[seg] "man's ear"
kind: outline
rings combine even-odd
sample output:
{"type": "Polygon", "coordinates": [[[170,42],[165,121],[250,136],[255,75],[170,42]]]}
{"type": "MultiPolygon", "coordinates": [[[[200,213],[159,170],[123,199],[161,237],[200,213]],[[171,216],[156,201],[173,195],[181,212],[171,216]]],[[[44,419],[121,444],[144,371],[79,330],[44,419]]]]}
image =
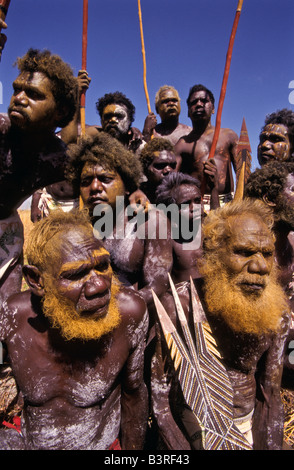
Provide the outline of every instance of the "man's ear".
{"type": "Polygon", "coordinates": [[[44,294],[44,286],[42,274],[36,266],[28,265],[24,265],[23,268],[23,274],[28,285],[31,291],[36,295],[42,297],[44,294]]]}
{"type": "Polygon", "coordinates": [[[276,203],[275,203],[268,199],[267,195],[263,195],[262,200],[269,206],[273,208],[276,206],[276,203]]]}

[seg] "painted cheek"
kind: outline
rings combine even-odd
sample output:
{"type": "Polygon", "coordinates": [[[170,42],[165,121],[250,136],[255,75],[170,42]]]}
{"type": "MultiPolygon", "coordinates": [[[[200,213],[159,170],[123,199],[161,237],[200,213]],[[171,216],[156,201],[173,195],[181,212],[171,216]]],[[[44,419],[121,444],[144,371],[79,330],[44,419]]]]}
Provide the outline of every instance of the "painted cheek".
{"type": "Polygon", "coordinates": [[[277,142],[279,143],[275,143],[274,146],[273,146],[276,157],[277,160],[284,161],[288,159],[289,153],[289,144],[285,142],[277,142]]]}

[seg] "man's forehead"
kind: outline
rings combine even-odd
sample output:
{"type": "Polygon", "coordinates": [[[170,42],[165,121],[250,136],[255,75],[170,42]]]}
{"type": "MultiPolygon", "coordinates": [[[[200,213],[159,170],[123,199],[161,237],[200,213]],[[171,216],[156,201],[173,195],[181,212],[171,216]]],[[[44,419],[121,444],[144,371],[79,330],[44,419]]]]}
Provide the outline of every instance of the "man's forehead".
{"type": "Polygon", "coordinates": [[[229,218],[228,222],[230,234],[230,238],[233,242],[237,241],[241,243],[245,243],[249,240],[253,243],[256,239],[256,242],[263,241],[263,243],[273,244],[273,237],[272,233],[266,224],[259,215],[252,214],[246,214],[239,216],[233,216],[229,218]]]}
{"type": "Polygon", "coordinates": [[[168,150],[163,150],[159,151],[155,151],[153,154],[153,163],[156,162],[164,160],[172,161],[177,159],[174,153],[168,150]]]}
{"type": "Polygon", "coordinates": [[[281,124],[269,124],[265,126],[261,134],[263,135],[265,134],[267,135],[272,134],[276,134],[285,136],[288,135],[288,129],[285,125],[281,124]]]}
{"type": "Polygon", "coordinates": [[[81,174],[82,176],[89,175],[95,175],[93,174],[101,175],[108,174],[112,176],[116,176],[117,174],[118,173],[114,170],[107,169],[102,166],[98,163],[90,162],[86,162],[82,170],[81,174]]]}
{"type": "Polygon", "coordinates": [[[113,103],[111,104],[106,105],[103,111],[104,114],[108,114],[113,113],[113,114],[118,113],[118,112],[127,114],[127,108],[126,106],[122,104],[113,103]]]}
{"type": "Polygon", "coordinates": [[[36,71],[32,72],[26,71],[22,71],[14,81],[12,85],[25,84],[32,86],[47,86],[45,87],[51,86],[51,83],[49,79],[44,73],[36,71]]]}

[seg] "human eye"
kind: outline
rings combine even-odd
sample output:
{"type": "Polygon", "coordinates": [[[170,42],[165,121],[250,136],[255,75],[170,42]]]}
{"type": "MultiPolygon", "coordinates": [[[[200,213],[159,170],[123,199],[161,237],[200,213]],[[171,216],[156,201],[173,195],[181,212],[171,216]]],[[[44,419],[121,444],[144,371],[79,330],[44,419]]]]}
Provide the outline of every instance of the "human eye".
{"type": "Polygon", "coordinates": [[[109,268],[109,262],[107,261],[102,261],[104,262],[100,262],[95,265],[95,270],[99,272],[104,272],[108,270],[109,268]]]}

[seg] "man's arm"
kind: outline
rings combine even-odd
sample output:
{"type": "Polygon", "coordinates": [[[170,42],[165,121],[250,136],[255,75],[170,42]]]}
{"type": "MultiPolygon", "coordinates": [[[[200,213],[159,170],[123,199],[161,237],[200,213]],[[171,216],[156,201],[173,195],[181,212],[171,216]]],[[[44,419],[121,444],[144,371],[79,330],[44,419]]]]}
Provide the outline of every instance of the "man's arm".
{"type": "Polygon", "coordinates": [[[283,406],[280,394],[284,360],[285,344],[289,332],[290,314],[284,314],[280,333],[276,334],[269,349],[265,354],[265,357],[260,360],[258,366],[256,376],[257,387],[255,412],[253,418],[253,438],[255,450],[281,450],[283,439],[284,415],[283,406]]]}
{"type": "Polygon", "coordinates": [[[143,318],[132,336],[132,350],[126,364],[122,383],[121,402],[121,430],[120,437],[122,450],[142,450],[144,445],[148,416],[148,397],[147,388],[144,382],[144,359],[145,343],[148,327],[148,313],[146,309],[143,318]]]}
{"type": "Polygon", "coordinates": [[[77,143],[79,133],[80,117],[80,100],[82,92],[88,89],[91,81],[91,79],[88,75],[87,71],[83,70],[79,70],[77,79],[78,83],[79,94],[78,95],[78,103],[77,110],[73,119],[68,125],[61,130],[60,135],[62,140],[67,144],[77,143]]]}
{"type": "Polygon", "coordinates": [[[142,281],[143,287],[139,291],[148,306],[153,302],[152,289],[155,293],[159,297],[165,293],[169,286],[168,275],[171,271],[173,262],[173,257],[171,233],[170,221],[167,218],[161,211],[150,209],[148,220],[145,225],[145,247],[144,260],[142,272],[142,281]]]}

